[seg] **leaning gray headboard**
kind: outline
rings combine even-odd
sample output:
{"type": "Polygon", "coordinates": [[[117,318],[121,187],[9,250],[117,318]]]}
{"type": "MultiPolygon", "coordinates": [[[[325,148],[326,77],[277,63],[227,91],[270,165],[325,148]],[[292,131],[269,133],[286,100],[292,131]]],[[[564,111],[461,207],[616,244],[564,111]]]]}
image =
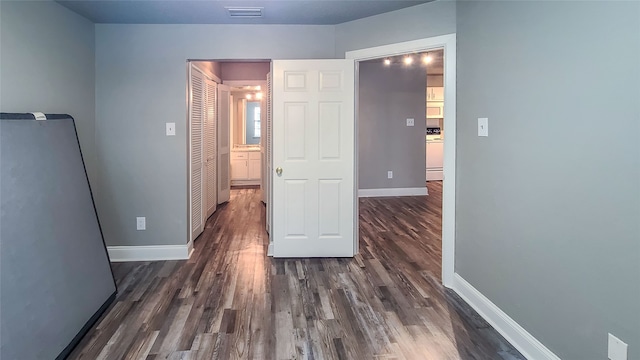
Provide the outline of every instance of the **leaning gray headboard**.
{"type": "Polygon", "coordinates": [[[0,118],[0,322],[0,360],[25,359],[64,359],[115,298],[116,288],[80,149],[73,118],[68,115],[46,115],[47,120],[35,120],[32,114],[11,114],[1,113],[0,118]]]}

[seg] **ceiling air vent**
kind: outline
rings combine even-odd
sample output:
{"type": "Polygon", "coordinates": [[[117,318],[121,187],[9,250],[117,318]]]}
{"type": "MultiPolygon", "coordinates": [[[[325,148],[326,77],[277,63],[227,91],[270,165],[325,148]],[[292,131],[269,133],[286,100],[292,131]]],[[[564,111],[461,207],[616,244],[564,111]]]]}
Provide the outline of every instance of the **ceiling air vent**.
{"type": "Polygon", "coordinates": [[[230,18],[253,18],[262,17],[262,13],[263,9],[262,7],[225,7],[229,14],[230,18]]]}

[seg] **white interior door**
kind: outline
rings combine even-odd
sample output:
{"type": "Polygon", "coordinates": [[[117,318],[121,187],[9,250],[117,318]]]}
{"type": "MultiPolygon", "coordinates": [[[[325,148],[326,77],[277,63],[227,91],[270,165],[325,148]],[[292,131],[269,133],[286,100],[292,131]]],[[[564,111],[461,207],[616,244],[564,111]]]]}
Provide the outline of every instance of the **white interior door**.
{"type": "Polygon", "coordinates": [[[216,108],[217,84],[212,80],[206,78],[206,114],[204,124],[205,164],[206,182],[206,215],[205,219],[212,215],[215,211],[218,203],[217,200],[217,146],[216,131],[217,125],[216,108]]]}
{"type": "Polygon", "coordinates": [[[218,88],[218,126],[217,128],[218,138],[218,203],[228,202],[230,198],[230,110],[230,87],[219,83],[218,88]]]}
{"type": "Polygon", "coordinates": [[[274,257],[349,257],[354,255],[354,221],[355,217],[354,194],[355,189],[354,162],[354,61],[349,60],[278,60],[273,62],[273,170],[273,211],[272,226],[274,257]]]}
{"type": "MultiPolygon", "coordinates": [[[[272,78],[271,72],[267,74],[267,86],[265,99],[266,99],[265,113],[266,119],[265,125],[263,126],[265,133],[263,140],[265,151],[264,158],[264,174],[263,176],[265,185],[263,190],[265,194],[266,212],[266,231],[271,235],[272,214],[272,153],[272,108],[272,78]]],[[[271,242],[272,240],[271,236],[270,237],[269,236],[271,242]]]]}
{"type": "Polygon", "coordinates": [[[203,205],[204,159],[203,138],[204,116],[204,111],[205,103],[204,99],[205,89],[204,76],[196,67],[190,66],[190,100],[189,104],[190,108],[189,113],[190,117],[189,126],[190,134],[189,171],[190,177],[189,186],[191,242],[203,231],[204,217],[203,205]]]}

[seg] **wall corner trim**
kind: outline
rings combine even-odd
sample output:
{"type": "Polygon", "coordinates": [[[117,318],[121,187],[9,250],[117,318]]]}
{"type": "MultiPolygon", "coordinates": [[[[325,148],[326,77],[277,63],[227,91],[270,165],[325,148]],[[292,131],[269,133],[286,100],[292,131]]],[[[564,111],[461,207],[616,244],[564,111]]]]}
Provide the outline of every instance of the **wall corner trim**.
{"type": "Polygon", "coordinates": [[[483,317],[487,322],[528,359],[547,360],[560,360],[560,358],[556,355],[533,336],[481,293],[457,273],[454,276],[452,289],[483,317]]]}
{"type": "Polygon", "coordinates": [[[107,248],[111,263],[112,262],[148,261],[179,260],[185,260],[190,258],[193,248],[188,244],[182,245],[163,245],[141,246],[108,246],[107,248]]]}
{"type": "Polygon", "coordinates": [[[386,197],[409,196],[423,196],[428,195],[428,191],[426,187],[419,187],[415,188],[392,188],[370,189],[358,189],[358,197],[386,197]]]}

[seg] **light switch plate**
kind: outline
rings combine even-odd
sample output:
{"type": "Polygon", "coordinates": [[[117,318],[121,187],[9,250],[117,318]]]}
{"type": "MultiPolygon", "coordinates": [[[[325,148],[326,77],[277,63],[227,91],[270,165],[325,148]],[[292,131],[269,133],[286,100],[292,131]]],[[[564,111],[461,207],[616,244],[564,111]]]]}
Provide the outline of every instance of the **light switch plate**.
{"type": "Polygon", "coordinates": [[[478,118],[478,136],[488,137],[488,118],[478,118]]]}
{"type": "Polygon", "coordinates": [[[388,171],[387,175],[388,179],[392,179],[393,177],[393,171],[388,171]]]}
{"type": "Polygon", "coordinates": [[[610,333],[608,335],[608,359],[613,360],[627,360],[627,351],[628,345],[610,333]]]}
{"type": "Polygon", "coordinates": [[[166,136],[175,136],[176,134],[176,128],[175,123],[166,123],[166,136]]]}
{"type": "Polygon", "coordinates": [[[413,118],[407,118],[406,121],[406,125],[409,126],[414,126],[415,123],[415,119],[413,118]]]}
{"type": "Polygon", "coordinates": [[[136,217],[136,229],[139,230],[146,230],[146,217],[136,217]]]}

